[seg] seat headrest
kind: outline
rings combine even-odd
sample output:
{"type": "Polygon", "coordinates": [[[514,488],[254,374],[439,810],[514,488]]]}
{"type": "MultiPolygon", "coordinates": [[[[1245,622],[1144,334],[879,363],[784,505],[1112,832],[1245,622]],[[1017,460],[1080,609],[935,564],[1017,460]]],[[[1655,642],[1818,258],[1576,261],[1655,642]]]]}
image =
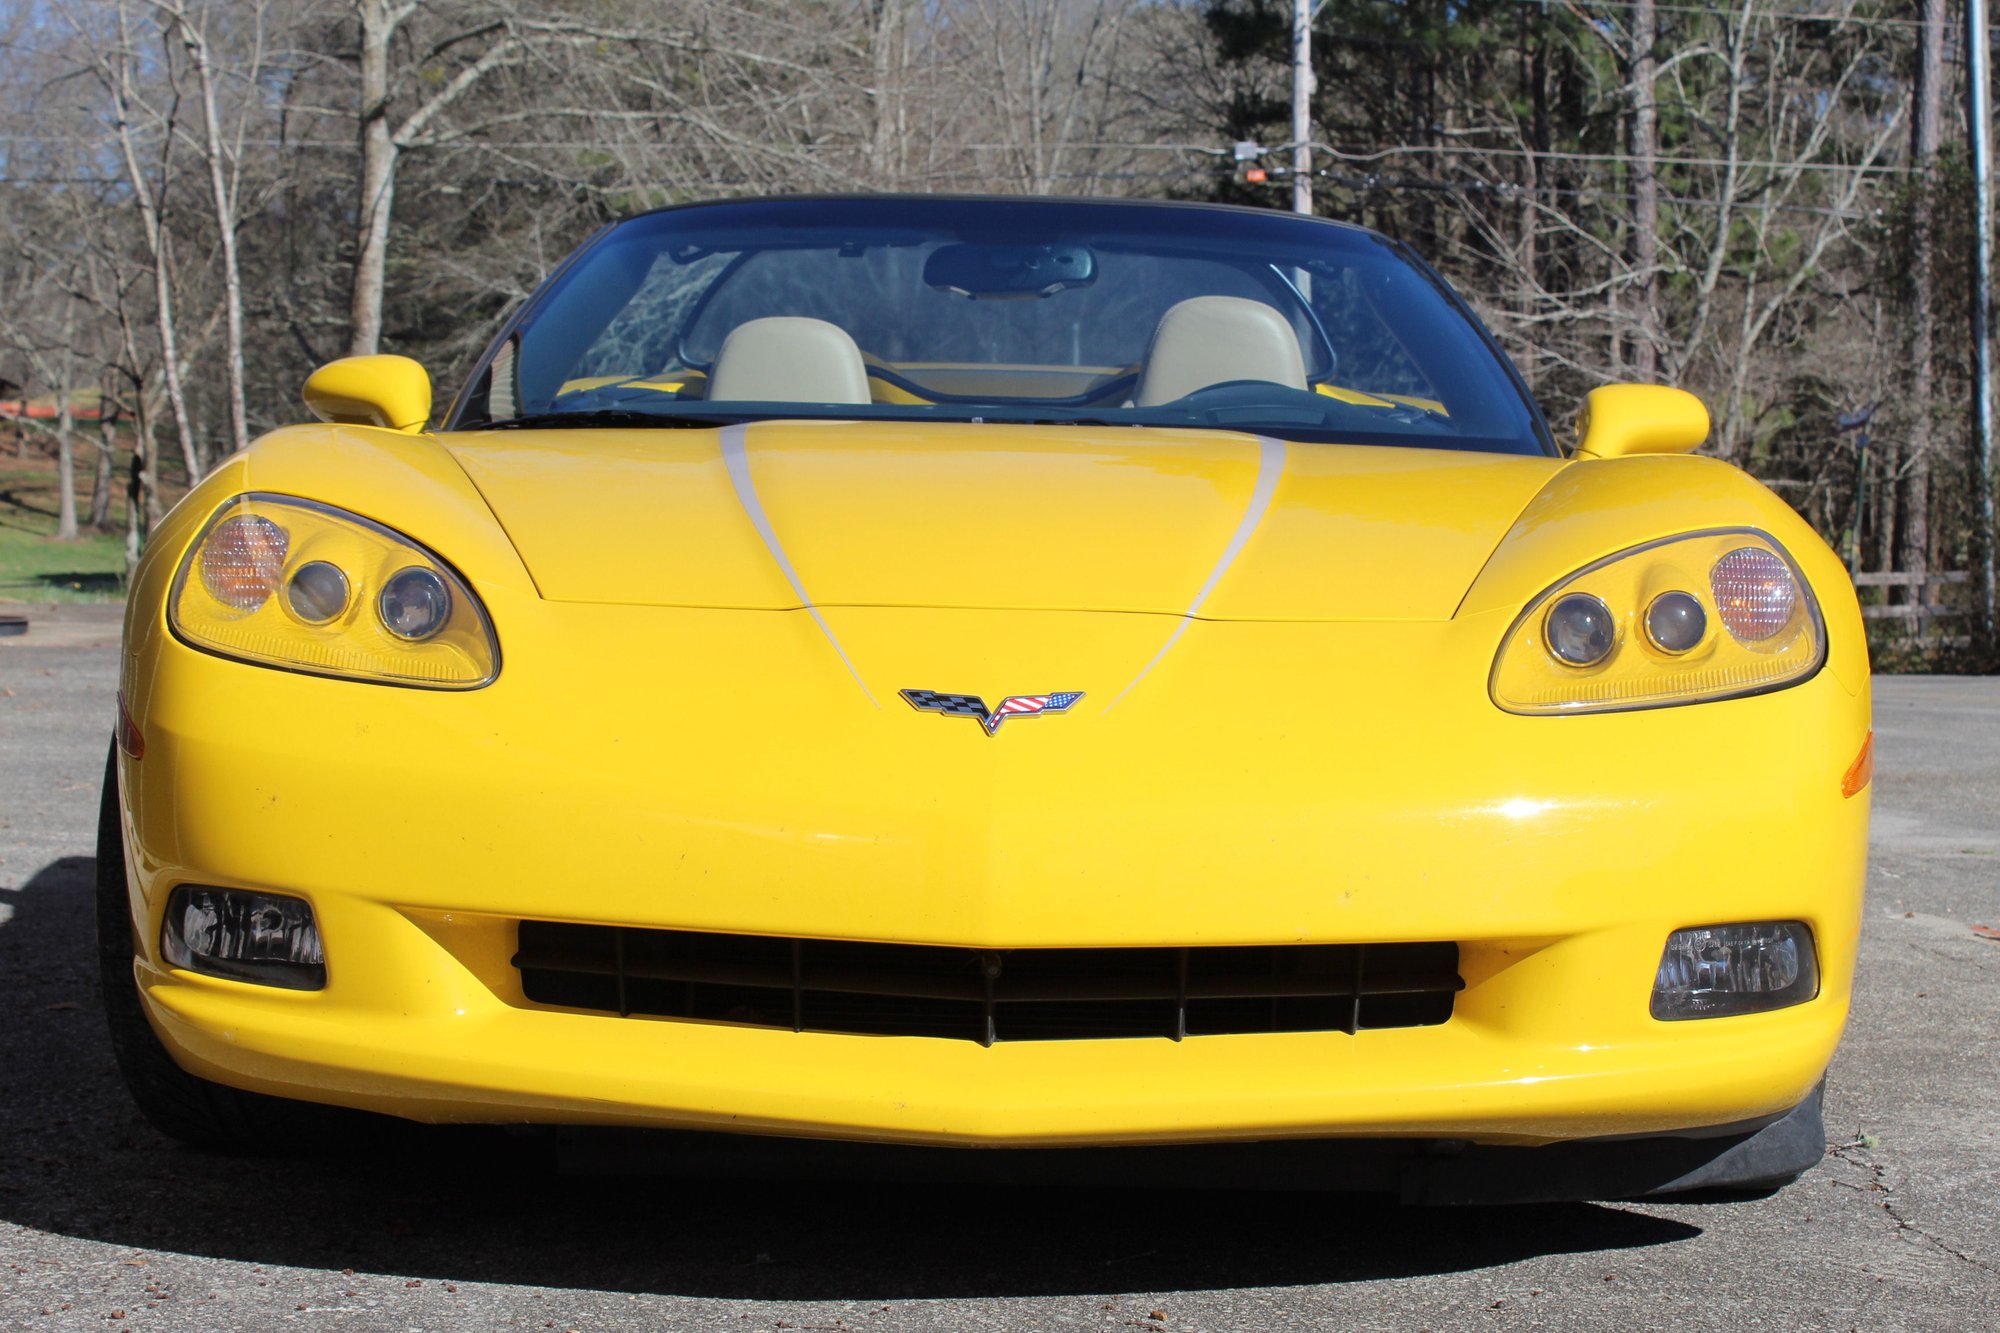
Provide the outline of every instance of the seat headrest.
{"type": "Polygon", "coordinates": [[[1203,296],[1184,300],[1167,309],[1157,325],[1143,366],[1134,399],[1139,408],[1172,402],[1200,389],[1233,380],[1259,380],[1303,390],[1308,386],[1299,342],[1286,318],[1272,306],[1251,299],[1223,296],[1203,296]]]}
{"type": "Polygon", "coordinates": [[[705,396],[712,401],[756,401],[867,404],[872,399],[863,357],[852,337],[833,323],[811,318],[778,316],[749,320],[730,331],[716,355],[705,396]]]}

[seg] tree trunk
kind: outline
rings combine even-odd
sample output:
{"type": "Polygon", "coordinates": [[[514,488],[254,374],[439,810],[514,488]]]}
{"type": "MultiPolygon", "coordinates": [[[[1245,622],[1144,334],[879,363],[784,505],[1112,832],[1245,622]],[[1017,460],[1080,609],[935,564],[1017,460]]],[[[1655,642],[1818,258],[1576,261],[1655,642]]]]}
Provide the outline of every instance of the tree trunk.
{"type": "Polygon", "coordinates": [[[153,413],[147,403],[145,385],[139,384],[134,387],[133,450],[128,472],[125,566],[128,583],[154,522],[157,518],[157,485],[152,465],[153,451],[153,413]]]}
{"type": "MultiPolygon", "coordinates": [[[[132,121],[132,54],[125,6],[119,8],[121,46],[115,65],[106,76],[119,146],[133,192],[131,198],[141,217],[154,279],[157,325],[166,395],[174,415],[190,485],[204,474],[197,440],[189,420],[181,376],[171,264],[171,233],[166,230],[152,183],[141,166],[132,121]]],[[[171,152],[172,128],[169,124],[164,152],[171,152]]]]}
{"type": "Polygon", "coordinates": [[[387,251],[399,150],[389,123],[388,90],[389,48],[397,23],[386,0],[357,0],[356,10],[360,23],[360,133],[361,175],[356,252],[350,306],[348,355],[369,355],[378,351],[381,337],[387,251]]]}
{"type": "MultiPolygon", "coordinates": [[[[173,10],[183,41],[197,75],[205,131],[204,150],[218,235],[225,300],[225,375],[233,444],[236,451],[248,446],[249,436],[244,387],[243,313],[240,268],[237,255],[235,198],[225,181],[219,121],[209,49],[205,35],[193,27],[183,13],[173,10]]],[[[246,72],[254,83],[258,72],[254,68],[246,72]]]]}
{"type": "MultiPolygon", "coordinates": [[[[1935,172],[1941,139],[1944,72],[1945,0],[1921,0],[1918,63],[1912,131],[1912,160],[1917,170],[1911,237],[1910,334],[1909,450],[1901,485],[1902,520],[1896,567],[1908,573],[1928,574],[1930,550],[1930,456],[1933,439],[1934,354],[1933,279],[1935,244],[1935,172]]],[[[1921,600],[1922,587],[1910,588],[1911,600],[1921,600]]]]}
{"type": "Polygon", "coordinates": [[[75,540],[79,535],[75,488],[74,424],[73,406],[69,384],[63,384],[58,390],[57,448],[58,468],[58,524],[55,536],[59,540],[75,540]]]}
{"type": "MultiPolygon", "coordinates": [[[[1539,307],[1538,207],[1540,198],[1540,161],[1536,152],[1543,150],[1546,125],[1545,78],[1541,24],[1530,20],[1528,7],[1523,5],[1518,16],[1519,32],[1520,81],[1529,89],[1533,111],[1532,140],[1522,158],[1515,266],[1517,275],[1516,309],[1524,328],[1531,328],[1539,307]]],[[[1515,358],[1532,393],[1540,384],[1541,359],[1534,338],[1526,340],[1515,358]]]]}
{"type": "Polygon", "coordinates": [[[98,454],[91,495],[88,524],[94,531],[108,530],[114,481],[116,436],[114,420],[108,393],[100,397],[100,434],[97,442],[98,454]]]}
{"type": "Polygon", "coordinates": [[[1655,339],[1658,330],[1657,271],[1659,256],[1658,181],[1657,170],[1658,131],[1654,84],[1657,63],[1655,52],[1658,38],[1655,0],[1634,0],[1632,15],[1632,47],[1630,63],[1631,107],[1627,125],[1633,199],[1633,223],[1630,256],[1634,279],[1636,331],[1632,340],[1631,366],[1636,378],[1650,381],[1658,374],[1655,339]]]}
{"type": "Polygon", "coordinates": [[[905,158],[906,139],[905,76],[907,64],[907,22],[908,0],[877,0],[872,45],[874,122],[871,149],[871,173],[877,188],[895,188],[900,182],[906,168],[905,158]]]}

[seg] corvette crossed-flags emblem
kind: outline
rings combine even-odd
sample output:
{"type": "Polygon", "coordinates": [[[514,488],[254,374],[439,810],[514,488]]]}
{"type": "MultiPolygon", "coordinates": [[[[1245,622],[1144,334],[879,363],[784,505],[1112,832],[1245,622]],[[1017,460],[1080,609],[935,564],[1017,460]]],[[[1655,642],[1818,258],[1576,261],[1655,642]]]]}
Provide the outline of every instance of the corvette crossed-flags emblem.
{"type": "Polygon", "coordinates": [[[917,710],[974,718],[989,737],[995,735],[1003,722],[1013,717],[1026,717],[1065,712],[1084,696],[1082,691],[1006,697],[990,711],[980,697],[925,690],[904,689],[899,693],[917,710]]]}

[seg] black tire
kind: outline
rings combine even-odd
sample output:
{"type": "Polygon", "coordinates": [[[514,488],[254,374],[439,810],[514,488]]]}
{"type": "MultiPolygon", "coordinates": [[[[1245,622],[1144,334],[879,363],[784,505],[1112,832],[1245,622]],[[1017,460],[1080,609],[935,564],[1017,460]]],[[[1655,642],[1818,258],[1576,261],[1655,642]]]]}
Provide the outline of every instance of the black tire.
{"type": "Polygon", "coordinates": [[[133,1099],[146,1119],[167,1136],[200,1148],[236,1154],[295,1155],[348,1147],[382,1119],[363,1113],[266,1096],[227,1087],[185,1072],[170,1056],[144,1014],[133,969],[135,953],[117,789],[116,747],[107,758],[96,845],[96,919],[103,1004],[116,1063],[133,1099]]]}

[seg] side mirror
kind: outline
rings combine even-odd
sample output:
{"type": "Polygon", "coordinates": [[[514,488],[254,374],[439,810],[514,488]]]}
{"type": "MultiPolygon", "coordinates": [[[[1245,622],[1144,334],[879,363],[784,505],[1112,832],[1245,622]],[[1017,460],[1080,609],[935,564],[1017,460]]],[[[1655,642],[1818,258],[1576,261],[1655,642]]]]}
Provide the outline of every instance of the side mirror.
{"type": "Polygon", "coordinates": [[[426,371],[417,361],[397,355],[371,355],[345,358],[328,363],[310,374],[303,388],[304,403],[320,419],[331,423],[373,426],[408,433],[420,433],[429,420],[433,391],[426,371]]]}
{"type": "Polygon", "coordinates": [[[1603,459],[1642,454],[1688,453],[1708,439],[1711,418],[1699,398],[1678,388],[1644,384],[1613,384],[1591,390],[1575,424],[1577,457],[1603,459]]]}

